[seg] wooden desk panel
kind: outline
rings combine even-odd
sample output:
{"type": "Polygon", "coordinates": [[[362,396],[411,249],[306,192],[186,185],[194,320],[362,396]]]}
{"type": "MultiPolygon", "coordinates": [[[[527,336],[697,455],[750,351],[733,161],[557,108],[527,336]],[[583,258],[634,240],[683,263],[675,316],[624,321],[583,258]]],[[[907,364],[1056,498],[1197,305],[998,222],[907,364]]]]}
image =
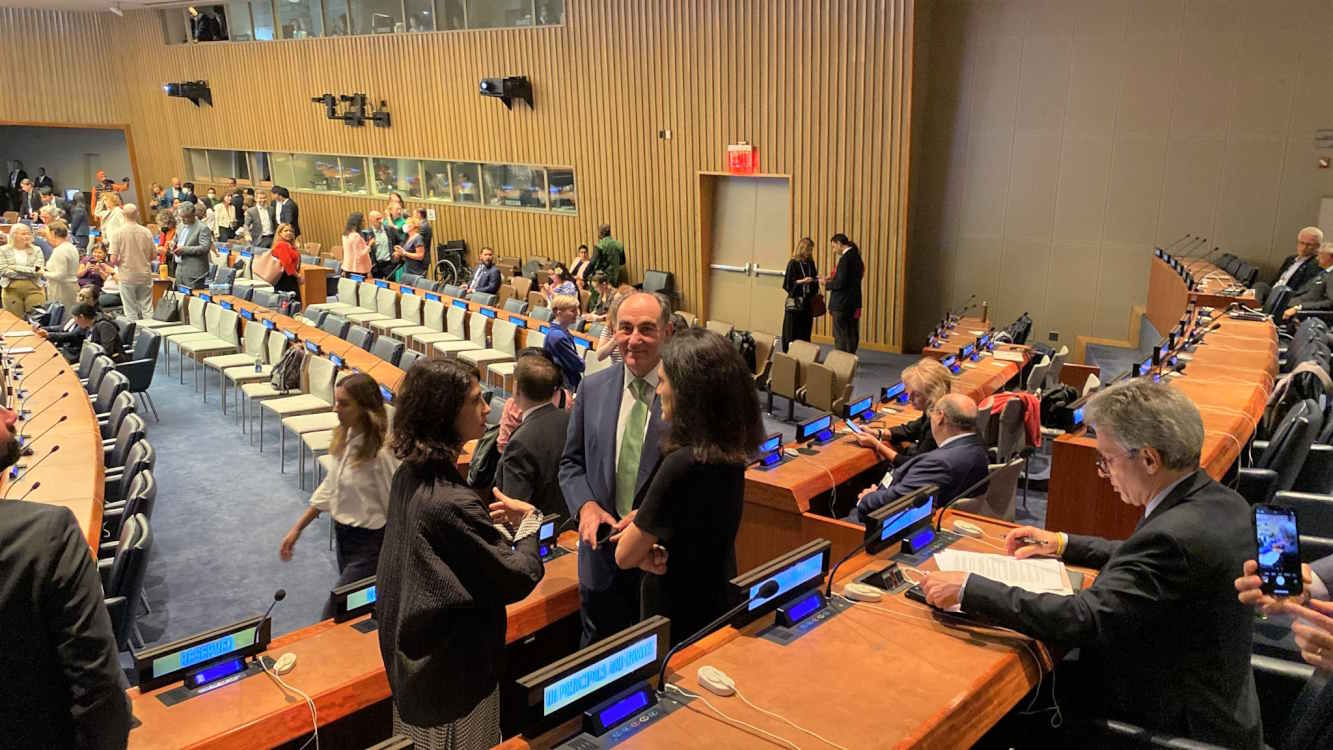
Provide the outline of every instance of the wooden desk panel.
{"type": "MultiPolygon", "coordinates": [[[[1198,407],[1206,431],[1200,463],[1215,479],[1221,479],[1240,455],[1264,409],[1276,375],[1277,337],[1273,323],[1234,320],[1219,316],[1222,327],[1208,334],[1181,376],[1169,379],[1171,386],[1184,392],[1198,407]]],[[[1046,524],[1049,529],[1121,539],[1129,537],[1141,516],[1141,510],[1124,504],[1106,479],[1097,475],[1095,441],[1082,431],[1060,437],[1054,442],[1046,524]]]]}
{"type": "Polygon", "coordinates": [[[940,341],[937,347],[927,347],[922,350],[923,356],[939,358],[958,353],[963,347],[973,342],[980,336],[985,334],[991,327],[991,323],[979,317],[965,316],[958,320],[955,327],[951,330],[949,339],[940,341]]]}
{"type": "MultiPolygon", "coordinates": [[[[674,657],[668,673],[671,681],[698,695],[702,689],[694,678],[698,666],[709,664],[727,673],[750,701],[849,748],[888,747],[954,748],[970,746],[1032,690],[1054,663],[1043,645],[1022,635],[938,618],[930,608],[897,595],[873,605],[881,609],[858,606],[826,622],[784,647],[755,636],[773,620],[768,616],[741,630],[724,628],[674,657]]],[[[744,731],[722,720],[699,701],[646,728],[617,746],[627,748],[773,748],[774,741],[744,731]]],[[[733,717],[807,747],[822,744],[779,720],[754,710],[736,698],[720,698],[703,691],[710,702],[733,717]]],[[[949,512],[945,523],[957,515],[984,527],[987,540],[962,539],[957,547],[991,553],[1012,525],[970,514],[949,512]]],[[[516,737],[500,746],[504,750],[552,747],[568,734],[568,727],[534,738],[516,737]]],[[[860,553],[839,570],[838,580],[844,582],[867,570],[883,568],[888,552],[876,558],[860,553]]],[[[933,570],[933,560],[922,567],[933,570]]]]}
{"type": "MultiPolygon", "coordinates": [[[[244,748],[273,747],[309,734],[312,727],[308,708],[303,699],[282,689],[262,673],[169,707],[156,698],[174,685],[141,694],[136,687],[128,690],[135,718],[142,724],[130,731],[130,748],[244,748]]],[[[298,655],[297,667],[283,680],[309,694],[315,702],[321,727],[391,698],[382,661],[377,632],[361,633],[351,626],[360,620],[337,624],[327,620],[275,639],[266,654],[274,659],[286,651],[298,655]]],[[[527,598],[508,607],[507,643],[513,644],[578,611],[577,553],[564,555],[548,564],[544,578],[527,598]]],[[[561,536],[561,545],[574,550],[578,544],[575,531],[561,536]]]]}
{"type": "MultiPolygon", "coordinates": [[[[73,512],[93,553],[97,552],[100,542],[105,471],[100,431],[91,402],[74,369],[68,365],[54,345],[36,336],[3,339],[5,347],[34,348],[33,353],[18,355],[22,367],[34,382],[16,381],[14,390],[26,389],[32,394],[23,405],[30,416],[16,425],[28,438],[34,454],[21,459],[19,465],[31,468],[12,481],[4,471],[0,495],[11,500],[27,495],[26,500],[67,507],[73,512]],[[57,453],[49,453],[57,445],[57,453]]],[[[7,311],[0,311],[0,330],[20,329],[24,322],[7,311]]]]}

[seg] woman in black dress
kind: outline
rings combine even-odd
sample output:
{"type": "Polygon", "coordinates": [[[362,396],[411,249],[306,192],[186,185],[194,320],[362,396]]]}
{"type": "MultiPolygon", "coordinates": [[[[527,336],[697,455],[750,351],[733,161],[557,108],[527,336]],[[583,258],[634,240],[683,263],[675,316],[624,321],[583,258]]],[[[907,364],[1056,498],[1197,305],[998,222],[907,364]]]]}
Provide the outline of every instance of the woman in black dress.
{"type": "Polygon", "coordinates": [[[646,571],[642,586],[642,616],[661,614],[670,618],[673,645],[725,612],[731,602],[728,582],[738,573],[734,545],[742,513],[746,466],[765,436],[753,377],[741,356],[728,340],[705,329],[691,328],[674,334],[663,348],[658,387],[663,420],[671,425],[668,435],[663,436],[661,459],[636,501],[631,523],[617,537],[616,562],[622,569],[640,568],[646,571]]]}
{"type": "Polygon", "coordinates": [[[796,340],[810,341],[813,323],[813,317],[811,313],[811,303],[819,288],[817,268],[813,256],[813,242],[808,236],[800,240],[794,253],[787,265],[784,277],[783,288],[787,293],[781,343],[783,352],[787,352],[789,341],[796,340]]]}
{"type": "Polygon", "coordinates": [[[455,463],[465,441],[482,437],[488,411],[475,368],[458,360],[427,360],[410,369],[401,384],[392,432],[392,449],[402,462],[391,483],[387,519],[377,572],[379,644],[392,694],[394,732],[414,739],[415,747],[460,750],[492,747],[500,741],[498,677],[505,650],[506,605],[527,597],[544,574],[536,540],[542,514],[529,510],[505,516],[506,524],[493,524],[487,508],[459,473],[455,463]]]}

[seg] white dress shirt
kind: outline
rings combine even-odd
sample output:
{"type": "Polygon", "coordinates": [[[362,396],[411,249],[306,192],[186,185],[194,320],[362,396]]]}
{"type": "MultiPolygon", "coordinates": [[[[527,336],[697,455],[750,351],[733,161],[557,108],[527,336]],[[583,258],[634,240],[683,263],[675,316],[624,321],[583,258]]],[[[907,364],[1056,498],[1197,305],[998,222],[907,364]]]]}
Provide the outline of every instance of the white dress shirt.
{"type": "Polygon", "coordinates": [[[1281,276],[1280,276],[1275,285],[1288,285],[1291,279],[1294,275],[1309,259],[1298,256],[1297,257],[1281,276]]]}
{"type": "Polygon", "coordinates": [[[338,524],[377,530],[385,525],[391,480],[400,462],[394,456],[386,443],[374,457],[366,461],[353,462],[348,459],[362,438],[354,433],[349,439],[343,458],[336,458],[332,469],[312,495],[309,505],[322,512],[328,512],[338,524]]]}
{"type": "MultiPolygon", "coordinates": [[[[615,461],[613,466],[618,466],[620,449],[626,427],[635,398],[630,386],[635,377],[626,365],[624,371],[624,380],[617,424],[615,448],[615,461]]],[[[654,367],[647,376],[643,378],[648,384],[650,389],[646,396],[650,410],[655,396],[655,390],[659,380],[657,367],[654,367]]],[[[644,432],[646,436],[648,426],[651,421],[651,412],[645,422],[644,432]]]]}
{"type": "MultiPolygon", "coordinates": [[[[261,230],[261,236],[268,236],[274,234],[273,220],[271,219],[267,206],[257,206],[260,218],[261,230]]],[[[256,241],[261,238],[251,238],[256,241]]]]}

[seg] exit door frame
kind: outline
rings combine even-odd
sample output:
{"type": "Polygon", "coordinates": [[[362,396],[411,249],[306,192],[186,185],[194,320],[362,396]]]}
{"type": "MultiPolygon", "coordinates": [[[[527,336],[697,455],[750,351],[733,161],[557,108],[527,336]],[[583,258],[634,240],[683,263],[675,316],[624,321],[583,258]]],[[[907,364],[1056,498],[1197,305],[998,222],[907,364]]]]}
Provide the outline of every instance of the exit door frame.
{"type": "Polygon", "coordinates": [[[789,173],[760,173],[739,175],[724,171],[698,170],[699,224],[698,240],[700,252],[700,270],[702,278],[701,297],[698,307],[699,320],[706,321],[711,319],[710,302],[711,298],[712,222],[716,178],[771,179],[781,179],[787,182],[789,225],[787,229],[789,242],[794,235],[792,223],[795,213],[793,179],[789,173]]]}

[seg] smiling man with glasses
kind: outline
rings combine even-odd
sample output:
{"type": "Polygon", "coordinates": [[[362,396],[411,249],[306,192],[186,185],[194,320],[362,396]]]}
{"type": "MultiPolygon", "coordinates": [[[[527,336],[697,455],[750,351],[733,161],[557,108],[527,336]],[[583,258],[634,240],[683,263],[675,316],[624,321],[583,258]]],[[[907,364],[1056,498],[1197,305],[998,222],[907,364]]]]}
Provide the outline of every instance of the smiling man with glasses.
{"type": "Polygon", "coordinates": [[[1182,392],[1147,379],[1136,379],[1100,392],[1087,404],[1088,422],[1096,429],[1097,467],[1126,504],[1144,508],[1144,518],[1131,536],[1122,542],[1023,526],[1006,535],[1006,551],[1019,559],[1039,555],[1060,557],[1068,563],[1101,569],[1091,585],[1071,596],[1034,594],[978,576],[952,572],[930,573],[923,584],[929,602],[940,608],[958,604],[968,614],[1080,652],[1076,663],[1061,665],[1061,703],[1069,696],[1092,716],[1128,721],[1145,728],[1235,748],[1261,747],[1259,707],[1250,665],[1252,613],[1236,599],[1233,581],[1253,549],[1248,503],[1238,494],[1215,481],[1198,466],[1205,432],[1198,410],[1182,392]]]}

